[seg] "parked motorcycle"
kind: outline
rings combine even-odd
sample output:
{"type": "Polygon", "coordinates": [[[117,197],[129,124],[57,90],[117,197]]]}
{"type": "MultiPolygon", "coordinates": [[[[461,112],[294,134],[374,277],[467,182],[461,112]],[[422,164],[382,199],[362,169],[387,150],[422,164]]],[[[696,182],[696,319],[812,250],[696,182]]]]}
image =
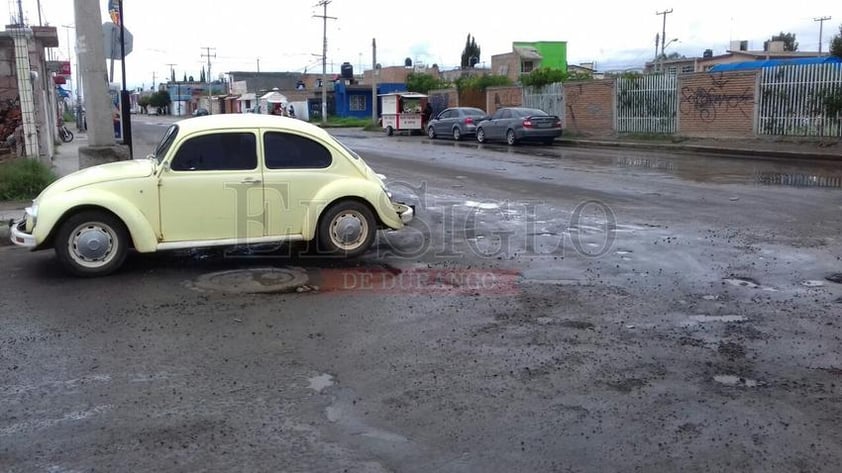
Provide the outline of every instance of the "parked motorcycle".
{"type": "Polygon", "coordinates": [[[62,142],[67,143],[71,142],[74,138],[73,133],[63,124],[59,126],[58,131],[59,136],[62,142]]]}

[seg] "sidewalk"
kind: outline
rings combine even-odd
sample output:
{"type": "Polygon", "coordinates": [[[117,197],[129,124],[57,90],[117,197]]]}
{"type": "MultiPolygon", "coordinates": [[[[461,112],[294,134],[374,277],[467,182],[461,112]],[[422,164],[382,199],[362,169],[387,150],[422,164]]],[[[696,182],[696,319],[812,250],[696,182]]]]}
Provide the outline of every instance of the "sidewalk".
{"type": "Polygon", "coordinates": [[[674,151],[724,155],[751,158],[770,158],[824,160],[837,160],[842,162],[842,141],[838,140],[819,141],[806,139],[801,140],[794,138],[784,139],[778,138],[728,139],[678,138],[673,140],[665,139],[640,139],[617,137],[563,137],[555,142],[567,146],[590,147],[609,147],[642,150],[674,151]]]}

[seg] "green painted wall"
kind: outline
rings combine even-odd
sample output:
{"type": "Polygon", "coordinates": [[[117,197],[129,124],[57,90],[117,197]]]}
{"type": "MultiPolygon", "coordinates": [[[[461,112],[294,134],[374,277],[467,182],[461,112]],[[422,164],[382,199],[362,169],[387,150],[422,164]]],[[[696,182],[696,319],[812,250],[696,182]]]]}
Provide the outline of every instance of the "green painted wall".
{"type": "Polygon", "coordinates": [[[559,69],[566,72],[567,70],[567,43],[564,41],[539,41],[535,42],[514,42],[512,47],[531,47],[536,49],[542,56],[542,62],[541,66],[547,68],[559,69]]]}

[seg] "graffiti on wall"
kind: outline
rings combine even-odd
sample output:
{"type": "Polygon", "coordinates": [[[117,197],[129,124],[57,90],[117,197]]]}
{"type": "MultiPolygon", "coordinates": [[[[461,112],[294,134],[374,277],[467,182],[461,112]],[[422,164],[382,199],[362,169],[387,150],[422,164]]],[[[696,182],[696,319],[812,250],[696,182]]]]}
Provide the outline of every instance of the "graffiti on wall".
{"type": "Polygon", "coordinates": [[[680,109],[682,114],[693,114],[703,122],[710,123],[715,121],[718,113],[728,113],[739,112],[746,118],[751,117],[754,103],[753,88],[749,86],[744,87],[742,91],[735,92],[733,87],[729,87],[729,80],[720,73],[711,77],[711,83],[710,87],[686,86],[681,89],[680,109]]]}
{"type": "Polygon", "coordinates": [[[433,109],[433,117],[449,107],[450,99],[450,92],[434,92],[430,94],[428,99],[433,109]]]}

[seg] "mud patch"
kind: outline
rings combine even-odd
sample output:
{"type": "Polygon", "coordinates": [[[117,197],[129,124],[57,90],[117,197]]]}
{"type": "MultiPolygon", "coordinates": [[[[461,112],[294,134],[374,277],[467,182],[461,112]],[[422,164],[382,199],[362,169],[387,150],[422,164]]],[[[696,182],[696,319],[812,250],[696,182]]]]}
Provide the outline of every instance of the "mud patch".
{"type": "Polygon", "coordinates": [[[721,342],[718,347],[718,353],[732,361],[738,359],[745,358],[746,354],[745,347],[737,343],[731,342],[721,342]]]}

